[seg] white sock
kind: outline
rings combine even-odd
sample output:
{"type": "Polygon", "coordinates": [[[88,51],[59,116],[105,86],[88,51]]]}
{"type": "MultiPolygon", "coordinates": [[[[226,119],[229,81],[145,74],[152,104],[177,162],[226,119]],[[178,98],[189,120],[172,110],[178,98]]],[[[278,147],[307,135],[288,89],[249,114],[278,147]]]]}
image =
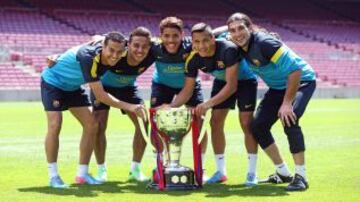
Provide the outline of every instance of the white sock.
{"type": "Polygon", "coordinates": [[[106,165],[105,163],[101,164],[98,164],[98,170],[107,170],[106,165]]]}
{"type": "Polygon", "coordinates": [[[256,174],[257,157],[257,154],[254,154],[248,153],[248,173],[251,173],[256,174]]]}
{"type": "Polygon", "coordinates": [[[306,181],[306,172],[305,165],[295,165],[295,173],[301,175],[306,181]]]}
{"type": "Polygon", "coordinates": [[[224,175],[226,175],[225,159],[225,158],[224,154],[216,154],[215,157],[217,167],[217,171],[218,171],[224,175]]]}
{"type": "Polygon", "coordinates": [[[278,173],[283,176],[290,176],[291,174],[288,168],[286,163],[284,162],[281,164],[274,165],[276,166],[276,170],[277,172],[278,173]]]}
{"type": "Polygon", "coordinates": [[[131,172],[140,167],[140,162],[133,161],[131,162],[131,166],[130,170],[131,172]]]}
{"type": "Polygon", "coordinates": [[[80,164],[78,168],[78,171],[77,176],[82,177],[84,177],[87,173],[88,175],[88,170],[89,166],[84,164],[80,164]]]}
{"type": "Polygon", "coordinates": [[[57,163],[55,162],[53,163],[48,163],[48,167],[49,179],[51,179],[53,177],[58,176],[58,172],[57,163]]]}

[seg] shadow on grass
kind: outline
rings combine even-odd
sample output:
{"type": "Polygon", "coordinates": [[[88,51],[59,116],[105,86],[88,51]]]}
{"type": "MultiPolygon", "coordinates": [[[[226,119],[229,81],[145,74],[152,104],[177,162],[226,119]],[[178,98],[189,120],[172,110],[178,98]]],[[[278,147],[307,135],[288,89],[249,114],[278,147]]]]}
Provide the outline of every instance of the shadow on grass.
{"type": "Polygon", "coordinates": [[[69,195],[80,197],[94,197],[98,196],[99,192],[102,193],[123,193],[123,188],[120,186],[126,182],[115,181],[111,181],[101,185],[74,185],[76,184],[71,185],[68,189],[58,189],[50,188],[49,186],[33,187],[19,188],[18,191],[23,192],[35,192],[52,195],[67,196],[71,196],[69,195]]]}
{"type": "Polygon", "coordinates": [[[160,191],[149,189],[147,187],[147,183],[136,183],[116,181],[110,181],[102,185],[71,185],[69,189],[54,189],[47,186],[37,187],[33,187],[21,188],[17,189],[21,192],[35,192],[45,194],[63,196],[90,197],[96,197],[102,193],[107,194],[130,193],[134,193],[154,195],[182,196],[196,194],[205,194],[205,197],[214,198],[222,198],[232,196],[242,196],[249,197],[254,196],[258,197],[265,196],[263,197],[272,196],[287,196],[288,194],[284,189],[284,187],[275,185],[264,184],[253,187],[247,187],[242,184],[236,185],[218,184],[210,185],[206,185],[201,189],[189,191],[160,191]]]}
{"type": "Polygon", "coordinates": [[[206,197],[212,198],[212,197],[216,198],[217,196],[218,198],[225,197],[234,196],[253,197],[251,196],[258,197],[281,196],[285,196],[290,195],[285,191],[284,186],[282,186],[271,184],[263,184],[252,187],[248,187],[243,184],[230,185],[224,184],[215,184],[213,185],[206,185],[203,189],[206,194],[205,198],[206,197]]]}

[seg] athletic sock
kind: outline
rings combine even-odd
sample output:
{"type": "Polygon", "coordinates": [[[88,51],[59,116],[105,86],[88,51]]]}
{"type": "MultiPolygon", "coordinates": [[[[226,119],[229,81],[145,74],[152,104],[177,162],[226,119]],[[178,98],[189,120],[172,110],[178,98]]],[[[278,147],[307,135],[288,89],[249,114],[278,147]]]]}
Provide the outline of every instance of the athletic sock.
{"type": "Polygon", "coordinates": [[[106,165],[105,163],[101,164],[98,164],[98,170],[105,170],[106,171],[107,170],[106,165]]]}
{"type": "Polygon", "coordinates": [[[54,177],[59,175],[58,172],[57,163],[55,162],[53,163],[48,163],[48,167],[49,179],[53,178],[54,177]]]}
{"type": "Polygon", "coordinates": [[[80,164],[78,168],[78,171],[77,176],[80,177],[84,177],[87,173],[88,175],[88,170],[89,166],[85,164],[80,164]]]}
{"type": "Polygon", "coordinates": [[[133,161],[132,160],[131,165],[130,171],[132,172],[136,170],[137,169],[139,169],[141,164],[140,163],[140,162],[133,161]]]}
{"type": "Polygon", "coordinates": [[[225,157],[224,154],[216,154],[215,157],[215,159],[217,167],[217,171],[218,171],[224,175],[226,175],[225,157]]]}
{"type": "Polygon", "coordinates": [[[253,154],[249,153],[248,156],[248,173],[251,173],[256,174],[257,158],[257,154],[253,154]]]}
{"type": "Polygon", "coordinates": [[[290,176],[291,174],[288,168],[286,163],[285,162],[280,164],[275,165],[276,167],[276,172],[281,175],[284,176],[290,176]]]}
{"type": "Polygon", "coordinates": [[[295,173],[300,175],[301,176],[306,180],[306,172],[305,165],[295,165],[295,173]]]}

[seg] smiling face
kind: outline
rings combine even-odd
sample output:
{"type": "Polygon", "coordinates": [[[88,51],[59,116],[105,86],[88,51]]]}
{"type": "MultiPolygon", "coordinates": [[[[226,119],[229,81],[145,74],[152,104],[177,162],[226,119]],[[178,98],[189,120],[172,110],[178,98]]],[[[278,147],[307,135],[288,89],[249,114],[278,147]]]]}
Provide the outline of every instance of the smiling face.
{"type": "Polygon", "coordinates": [[[125,49],[125,42],[118,42],[111,40],[109,40],[106,45],[104,43],[103,48],[101,54],[101,60],[102,64],[111,66],[115,66],[116,63],[121,59],[121,55],[122,55],[125,49]]]}
{"type": "Polygon", "coordinates": [[[178,50],[181,44],[183,37],[183,32],[176,28],[170,27],[165,27],[161,33],[160,37],[166,50],[170,53],[173,54],[177,53],[178,50]]]}
{"type": "Polygon", "coordinates": [[[215,37],[205,31],[202,32],[196,32],[192,33],[192,45],[194,50],[198,52],[201,57],[210,57],[214,54],[215,50],[215,37]]]}
{"type": "Polygon", "coordinates": [[[244,49],[246,49],[250,39],[251,33],[250,29],[247,27],[243,21],[237,20],[239,21],[234,21],[228,24],[228,29],[231,36],[232,41],[238,46],[244,49]]]}
{"type": "Polygon", "coordinates": [[[139,63],[144,60],[147,55],[149,51],[151,46],[150,39],[146,37],[142,36],[133,36],[129,42],[128,47],[128,53],[131,58],[136,62],[139,63]]]}

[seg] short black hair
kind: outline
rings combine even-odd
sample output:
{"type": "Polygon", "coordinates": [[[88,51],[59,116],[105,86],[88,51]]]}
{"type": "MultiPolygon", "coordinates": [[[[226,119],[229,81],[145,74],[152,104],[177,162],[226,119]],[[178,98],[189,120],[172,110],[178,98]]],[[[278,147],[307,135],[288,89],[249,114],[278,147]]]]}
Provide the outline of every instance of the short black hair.
{"type": "Polygon", "coordinates": [[[129,43],[131,42],[133,37],[136,36],[141,36],[146,38],[150,41],[152,36],[150,30],[145,27],[141,26],[140,26],[136,28],[131,32],[131,33],[129,37],[129,43]]]}
{"type": "Polygon", "coordinates": [[[121,43],[126,42],[125,36],[120,32],[117,32],[113,31],[115,32],[110,32],[105,35],[105,37],[104,44],[107,45],[110,40],[116,42],[121,43]]]}
{"type": "Polygon", "coordinates": [[[194,33],[205,32],[212,36],[213,36],[212,30],[211,26],[203,22],[201,22],[196,24],[192,27],[191,32],[191,36],[194,33]]]}

